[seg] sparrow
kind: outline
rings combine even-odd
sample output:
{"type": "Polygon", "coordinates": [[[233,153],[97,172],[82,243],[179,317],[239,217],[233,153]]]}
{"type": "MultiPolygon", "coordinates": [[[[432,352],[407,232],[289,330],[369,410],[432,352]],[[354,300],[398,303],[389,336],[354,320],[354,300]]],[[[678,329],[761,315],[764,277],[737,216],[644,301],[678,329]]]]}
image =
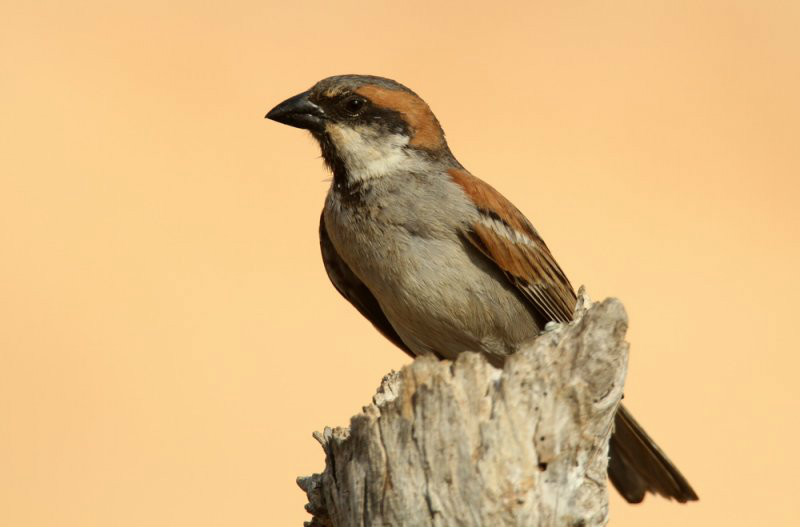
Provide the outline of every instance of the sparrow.
{"type": "MultiPolygon", "coordinates": [[[[526,341],[539,335],[549,322],[566,323],[572,320],[577,298],[574,289],[535,228],[521,212],[498,191],[466,170],[452,154],[436,116],[417,94],[394,80],[369,75],[340,75],[321,80],[310,89],[281,102],[266,115],[268,119],[309,131],[320,145],[323,159],[333,175],[320,220],[319,234],[323,263],[333,286],[389,340],[412,357],[429,355],[452,360],[465,351],[479,352],[498,367],[526,341]]],[[[608,472],[611,482],[628,502],[640,503],[648,492],[685,503],[699,498],[688,482],[622,404],[615,415],[615,427],[610,442],[608,472]]]]}

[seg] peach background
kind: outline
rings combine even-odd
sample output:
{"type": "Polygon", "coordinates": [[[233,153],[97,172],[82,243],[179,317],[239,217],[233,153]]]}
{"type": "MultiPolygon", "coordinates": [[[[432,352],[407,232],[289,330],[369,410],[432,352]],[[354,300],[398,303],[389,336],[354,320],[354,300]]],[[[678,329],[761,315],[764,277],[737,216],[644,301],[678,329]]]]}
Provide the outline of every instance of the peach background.
{"type": "Polygon", "coordinates": [[[535,222],[575,284],[586,284],[594,297],[619,296],[630,310],[632,354],[626,401],[691,480],[703,501],[685,507],[652,498],[634,508],[613,497],[611,525],[786,525],[797,522],[799,357],[797,323],[800,130],[800,2],[671,1],[467,3],[315,1],[139,2],[3,2],[0,36],[0,525],[298,525],[307,518],[294,477],[322,469],[323,454],[309,434],[327,424],[341,425],[368,400],[384,373],[407,362],[329,286],[318,255],[316,228],[327,177],[308,134],[263,120],[266,109],[328,75],[355,72],[392,76],[421,93],[436,111],[461,162],[504,192],[535,222]]]}

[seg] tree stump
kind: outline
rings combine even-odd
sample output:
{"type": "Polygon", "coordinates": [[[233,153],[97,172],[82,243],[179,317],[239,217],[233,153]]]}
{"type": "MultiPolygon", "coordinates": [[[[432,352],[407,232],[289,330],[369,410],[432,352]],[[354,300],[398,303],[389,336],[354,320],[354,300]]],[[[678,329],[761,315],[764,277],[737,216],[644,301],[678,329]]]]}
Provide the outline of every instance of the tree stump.
{"type": "Polygon", "coordinates": [[[493,368],[479,353],[462,353],[454,363],[421,356],[397,373],[386,375],[371,404],[351,419],[350,428],[328,428],[315,435],[327,457],[323,473],[297,479],[310,500],[306,508],[313,516],[308,526],[494,526],[604,526],[608,519],[607,465],[609,440],[627,369],[628,346],[624,339],[628,321],[622,304],[615,298],[591,305],[583,294],[570,324],[549,324],[546,331],[507,359],[502,369],[493,368]]]}

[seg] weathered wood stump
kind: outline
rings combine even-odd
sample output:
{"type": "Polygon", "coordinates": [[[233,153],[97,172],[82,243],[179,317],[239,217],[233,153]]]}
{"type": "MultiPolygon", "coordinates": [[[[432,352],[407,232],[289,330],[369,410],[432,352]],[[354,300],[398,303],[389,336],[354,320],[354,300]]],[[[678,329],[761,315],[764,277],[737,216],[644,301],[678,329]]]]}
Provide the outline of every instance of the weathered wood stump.
{"type": "Polygon", "coordinates": [[[612,298],[591,306],[583,295],[571,324],[549,326],[545,332],[506,360],[503,369],[494,368],[480,354],[464,353],[454,363],[423,356],[401,370],[386,376],[369,406],[351,419],[350,427],[330,429],[315,434],[327,455],[324,472],[297,480],[310,499],[306,508],[313,516],[310,526],[604,526],[608,519],[607,475],[608,447],[615,412],[623,391],[629,351],[624,338],[628,321],[622,303],[612,298]]]}

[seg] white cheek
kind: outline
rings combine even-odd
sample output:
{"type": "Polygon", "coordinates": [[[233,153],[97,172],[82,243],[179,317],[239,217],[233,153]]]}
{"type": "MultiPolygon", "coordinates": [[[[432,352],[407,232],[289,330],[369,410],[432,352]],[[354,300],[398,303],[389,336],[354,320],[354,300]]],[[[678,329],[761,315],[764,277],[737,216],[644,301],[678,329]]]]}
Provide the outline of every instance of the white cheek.
{"type": "Polygon", "coordinates": [[[349,176],[355,180],[363,181],[388,175],[409,169],[409,165],[414,163],[413,158],[406,148],[410,138],[399,134],[383,135],[378,134],[366,127],[347,127],[334,124],[327,124],[327,130],[347,168],[349,176]]]}

